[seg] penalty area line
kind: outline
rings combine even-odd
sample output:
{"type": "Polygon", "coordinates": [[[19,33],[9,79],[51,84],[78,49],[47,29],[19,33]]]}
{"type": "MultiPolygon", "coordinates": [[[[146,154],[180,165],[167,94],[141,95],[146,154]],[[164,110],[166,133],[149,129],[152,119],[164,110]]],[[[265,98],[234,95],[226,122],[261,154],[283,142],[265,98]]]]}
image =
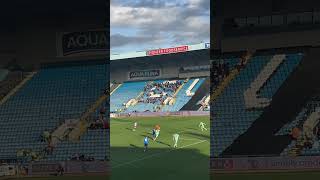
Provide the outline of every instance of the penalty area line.
{"type": "Polygon", "coordinates": [[[202,139],[192,138],[180,138],[178,139],[185,140],[194,140],[192,141],[196,140],[200,140],[202,139]]]}
{"type": "Polygon", "coordinates": [[[120,167],[127,165],[131,165],[133,163],[147,159],[163,154],[174,151],[180,149],[188,147],[202,143],[208,141],[206,140],[202,140],[188,145],[183,146],[173,149],[163,152],[159,153],[151,154],[153,155],[146,156],[142,158],[136,159],[125,163],[119,164],[113,167],[112,168],[112,169],[120,167]]]}

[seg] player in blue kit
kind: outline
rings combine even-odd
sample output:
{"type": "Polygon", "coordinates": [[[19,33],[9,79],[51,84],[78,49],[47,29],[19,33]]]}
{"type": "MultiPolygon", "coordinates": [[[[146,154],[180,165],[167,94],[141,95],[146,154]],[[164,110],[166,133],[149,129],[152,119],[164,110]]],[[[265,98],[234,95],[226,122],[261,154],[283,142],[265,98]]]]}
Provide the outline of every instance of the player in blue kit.
{"type": "Polygon", "coordinates": [[[144,152],[146,152],[147,151],[149,142],[148,137],[145,137],[144,140],[144,152]]]}

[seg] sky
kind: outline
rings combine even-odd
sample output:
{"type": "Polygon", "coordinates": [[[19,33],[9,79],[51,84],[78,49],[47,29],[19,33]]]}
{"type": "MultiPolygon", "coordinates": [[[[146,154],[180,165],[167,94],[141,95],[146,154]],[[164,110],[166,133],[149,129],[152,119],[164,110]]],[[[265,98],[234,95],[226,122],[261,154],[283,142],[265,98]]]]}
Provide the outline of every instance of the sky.
{"type": "Polygon", "coordinates": [[[115,54],[128,52],[143,51],[153,49],[171,47],[188,44],[196,44],[210,41],[210,0],[111,0],[110,13],[110,38],[111,54],[115,54]]]}

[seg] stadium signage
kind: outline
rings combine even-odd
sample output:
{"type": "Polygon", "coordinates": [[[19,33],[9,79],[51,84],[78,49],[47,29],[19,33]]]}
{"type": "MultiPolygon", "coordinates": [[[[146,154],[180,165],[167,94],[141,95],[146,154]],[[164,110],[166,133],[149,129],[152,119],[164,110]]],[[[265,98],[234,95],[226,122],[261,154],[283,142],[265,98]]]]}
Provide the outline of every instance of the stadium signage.
{"type": "Polygon", "coordinates": [[[210,112],[208,111],[180,111],[176,112],[142,112],[124,113],[113,113],[112,116],[115,117],[151,117],[168,116],[206,116],[210,115],[210,112]]]}
{"type": "Polygon", "coordinates": [[[93,161],[89,162],[73,161],[67,161],[65,164],[65,168],[66,172],[73,174],[80,173],[108,173],[110,170],[109,165],[107,161],[93,161]]]}
{"type": "Polygon", "coordinates": [[[29,170],[30,170],[29,174],[35,174],[40,173],[44,174],[42,173],[48,174],[56,172],[56,169],[59,167],[59,163],[31,163],[29,166],[29,170]]]}
{"type": "Polygon", "coordinates": [[[75,53],[90,51],[107,51],[108,49],[107,44],[108,46],[107,36],[106,31],[102,30],[98,30],[100,31],[94,31],[78,32],[64,33],[62,36],[62,52],[63,56],[75,53]]]}
{"type": "Polygon", "coordinates": [[[5,176],[12,176],[16,175],[16,167],[13,165],[0,165],[0,177],[5,176]]]}
{"type": "Polygon", "coordinates": [[[170,48],[160,49],[162,48],[158,49],[147,51],[147,56],[151,56],[165,54],[176,53],[181,52],[185,52],[189,50],[189,46],[181,46],[177,47],[170,48]]]}
{"type": "Polygon", "coordinates": [[[180,72],[193,72],[206,71],[210,71],[210,65],[202,65],[200,66],[194,66],[182,67],[180,68],[180,72]]]}
{"type": "Polygon", "coordinates": [[[147,70],[145,71],[139,71],[129,72],[129,77],[130,79],[139,78],[157,77],[160,76],[160,70],[147,70]]]}
{"type": "Polygon", "coordinates": [[[30,163],[28,167],[29,171],[28,174],[31,175],[47,175],[55,173],[58,167],[61,166],[65,169],[65,173],[73,174],[100,173],[109,173],[110,171],[109,161],[61,161],[61,162],[35,163],[30,163]]]}
{"type": "Polygon", "coordinates": [[[298,157],[258,157],[236,158],[216,158],[212,159],[210,165],[212,170],[225,171],[252,171],[250,170],[259,171],[282,170],[307,170],[320,169],[320,156],[300,156],[298,157]]]}

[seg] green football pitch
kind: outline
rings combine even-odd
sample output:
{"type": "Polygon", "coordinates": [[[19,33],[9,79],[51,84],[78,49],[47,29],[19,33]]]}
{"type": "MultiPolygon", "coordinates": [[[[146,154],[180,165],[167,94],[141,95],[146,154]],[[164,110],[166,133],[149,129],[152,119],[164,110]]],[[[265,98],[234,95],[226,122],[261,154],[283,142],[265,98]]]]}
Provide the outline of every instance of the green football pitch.
{"type": "Polygon", "coordinates": [[[210,143],[209,116],[205,117],[184,117],[171,116],[167,117],[144,117],[134,118],[136,117],[118,119],[118,118],[111,119],[111,161],[112,171],[111,180],[124,180],[128,179],[133,180],[176,180],[180,179],[187,180],[192,180],[196,179],[209,180],[209,161],[210,143]],[[161,128],[160,135],[156,141],[150,139],[148,152],[144,152],[143,140],[145,136],[151,137],[151,131],[156,124],[160,124],[161,128]],[[177,133],[180,135],[177,149],[173,148],[173,133],[177,133]],[[207,125],[208,130],[202,132],[198,126],[201,121],[207,125]],[[139,123],[136,131],[131,130],[135,121],[139,123]]]}

